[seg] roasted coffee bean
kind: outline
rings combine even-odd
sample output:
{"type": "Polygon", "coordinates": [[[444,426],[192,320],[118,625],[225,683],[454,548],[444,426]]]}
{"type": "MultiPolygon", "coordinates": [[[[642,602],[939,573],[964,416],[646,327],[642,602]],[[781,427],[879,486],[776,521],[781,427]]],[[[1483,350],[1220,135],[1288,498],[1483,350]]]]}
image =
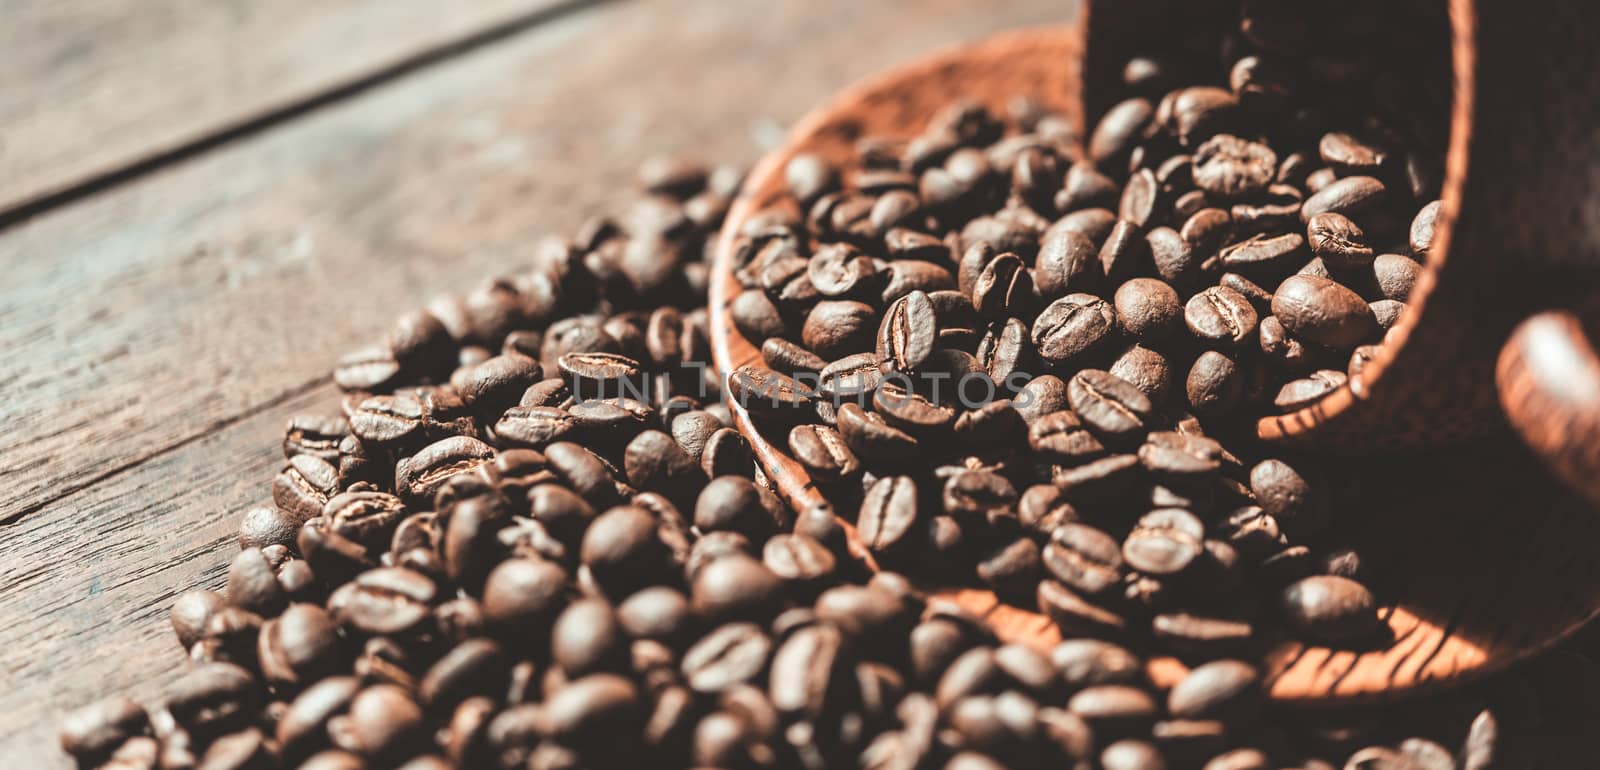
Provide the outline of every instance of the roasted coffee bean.
{"type": "Polygon", "coordinates": [[[1115,499],[1128,491],[1136,479],[1141,469],[1137,456],[1133,454],[1116,454],[1070,468],[1056,468],[1052,480],[1068,498],[1077,502],[1103,503],[1115,499]]]}
{"type": "Polygon", "coordinates": [[[566,379],[574,394],[580,399],[628,397],[637,397],[643,390],[641,383],[642,371],[638,362],[624,355],[602,352],[568,352],[557,359],[557,365],[562,376],[566,379]]]}
{"type": "Polygon", "coordinates": [[[1070,639],[1060,643],[1051,651],[1050,659],[1069,691],[1077,691],[1091,686],[1112,684],[1135,685],[1143,683],[1145,679],[1145,662],[1125,648],[1107,641],[1091,639],[1070,639]]]}
{"type": "Polygon", "coordinates": [[[61,748],[84,764],[94,764],[107,757],[125,742],[143,734],[148,728],[148,716],[142,707],[125,696],[111,696],[69,713],[62,721],[59,739],[61,748]]]}
{"type": "Polygon", "coordinates": [[[867,491],[858,514],[857,526],[863,545],[877,553],[891,553],[896,549],[913,545],[919,516],[918,492],[912,479],[902,476],[891,476],[880,479],[867,491]]]}
{"type": "Polygon", "coordinates": [[[1155,116],[1154,106],[1147,99],[1136,98],[1123,101],[1111,108],[1094,128],[1088,144],[1089,158],[1103,168],[1115,167],[1117,160],[1125,156],[1143,138],[1155,116]]]}
{"type": "Polygon", "coordinates": [[[179,727],[199,737],[211,737],[239,728],[249,723],[260,700],[258,685],[246,668],[229,663],[204,663],[190,670],[168,690],[167,710],[179,727]]]}
{"type": "Polygon", "coordinates": [[[1318,146],[1319,153],[1323,161],[1347,174],[1369,172],[1375,171],[1387,162],[1387,155],[1381,148],[1364,142],[1349,133],[1339,132],[1329,132],[1321,137],[1318,146]]]}
{"type": "Polygon", "coordinates": [[[1090,460],[1104,455],[1107,450],[1096,435],[1087,427],[1074,411],[1061,410],[1039,418],[1028,428],[1029,445],[1035,450],[1057,456],[1068,463],[1090,460]]]}
{"type": "Polygon", "coordinates": [[[1107,595],[1121,583],[1123,576],[1123,557],[1116,540],[1106,533],[1085,524],[1065,523],[1055,530],[1042,552],[1043,564],[1053,576],[1078,592],[1091,596],[1107,595]]]}
{"type": "Polygon", "coordinates": [[[785,167],[785,178],[790,192],[800,201],[809,202],[833,188],[837,183],[837,172],[826,160],[816,154],[804,153],[793,157],[785,167]]]}
{"type": "Polygon", "coordinates": [[[1199,188],[1221,200],[1234,200],[1253,195],[1265,189],[1274,177],[1277,167],[1277,157],[1270,146],[1226,134],[1217,134],[1198,146],[1194,156],[1194,181],[1199,188]]]}
{"type": "Polygon", "coordinates": [[[1149,434],[1144,445],[1140,447],[1138,454],[1141,463],[1147,472],[1156,477],[1176,482],[1213,473],[1221,468],[1224,451],[1222,445],[1213,439],[1171,431],[1162,431],[1149,434]]]}
{"type": "Polygon", "coordinates": [[[865,410],[853,403],[845,403],[839,408],[837,416],[837,428],[848,446],[860,456],[870,456],[893,464],[898,457],[902,463],[919,447],[917,439],[897,428],[889,426],[880,415],[865,410]]]}
{"type": "Polygon", "coordinates": [[[1172,369],[1167,357],[1155,349],[1138,344],[1133,344],[1124,349],[1107,369],[1111,374],[1131,383],[1155,403],[1166,403],[1172,382],[1172,369]]]}
{"type": "Polygon", "coordinates": [[[240,548],[263,548],[273,545],[288,545],[294,543],[297,529],[301,523],[300,517],[275,507],[259,507],[248,510],[240,522],[239,542],[240,548]]]}
{"type": "Polygon", "coordinates": [[[1314,254],[1332,268],[1338,270],[1352,270],[1372,264],[1375,256],[1372,248],[1368,245],[1364,231],[1344,215],[1329,211],[1314,216],[1308,221],[1306,239],[1314,254]]]}
{"type": "Polygon", "coordinates": [[[721,476],[733,475],[749,477],[753,474],[755,461],[748,440],[737,431],[731,428],[721,428],[710,437],[700,459],[700,468],[706,477],[715,478],[721,476]]]}
{"type": "Polygon", "coordinates": [[[1146,574],[1164,576],[1181,574],[1203,555],[1204,523],[1196,516],[1180,509],[1160,509],[1141,517],[1122,545],[1123,558],[1130,567],[1146,574]]]}
{"type": "Polygon", "coordinates": [[[1112,285],[1119,285],[1141,273],[1148,258],[1148,244],[1145,239],[1143,229],[1138,225],[1127,220],[1118,220],[1103,242],[1097,256],[1104,281],[1112,285]]]}
{"type": "Polygon", "coordinates": [[[181,647],[188,650],[201,638],[211,616],[227,605],[227,600],[215,592],[203,589],[193,589],[182,594],[175,600],[169,614],[172,627],[181,647]]]}
{"type": "Polygon", "coordinates": [[[825,481],[838,481],[855,475],[860,469],[860,462],[838,430],[824,425],[802,425],[795,428],[789,433],[788,446],[795,459],[802,464],[813,477],[825,481]]]}
{"type": "Polygon", "coordinates": [[[1055,298],[1070,293],[1093,289],[1099,283],[1100,271],[1096,242],[1083,233],[1073,230],[1052,228],[1043,238],[1033,269],[1033,281],[1040,294],[1046,298],[1055,298]]]}
{"type": "Polygon", "coordinates": [[[996,319],[1025,314],[1034,306],[1032,299],[1035,291],[1030,274],[1017,254],[1003,253],[990,261],[976,277],[971,290],[972,304],[979,315],[987,318],[996,319]]]}
{"type": "Polygon", "coordinates": [[[1328,394],[1341,387],[1347,382],[1348,376],[1343,372],[1335,370],[1319,370],[1311,373],[1306,377],[1285,383],[1280,389],[1274,399],[1274,405],[1284,411],[1291,411],[1312,405],[1328,394]]]}
{"type": "Polygon", "coordinates": [[[1260,675],[1255,666],[1236,660],[1218,660],[1196,667],[1170,691],[1168,698],[1168,711],[1179,719],[1205,719],[1238,720],[1250,717],[1261,704],[1260,675]]]}
{"type": "Polygon", "coordinates": [[[1123,189],[1119,205],[1118,215],[1120,219],[1128,221],[1142,228],[1146,228],[1152,225],[1161,198],[1160,185],[1151,169],[1140,169],[1131,176],[1123,189]]]}
{"type": "Polygon", "coordinates": [[[890,305],[879,328],[877,350],[878,358],[899,371],[905,372],[917,370],[933,352],[938,336],[938,327],[933,305],[925,292],[914,291],[890,305]]]}
{"type": "Polygon", "coordinates": [[[542,376],[542,369],[536,360],[523,355],[513,353],[494,357],[471,368],[470,373],[460,390],[460,396],[468,407],[487,420],[493,420],[511,406],[517,404],[526,390],[542,376]]]}
{"type": "Polygon", "coordinates": [[[292,689],[335,673],[341,661],[337,625],[327,612],[317,606],[297,603],[289,606],[280,616],[269,619],[263,624],[258,643],[258,656],[263,675],[275,686],[292,689]]]}
{"type": "Polygon", "coordinates": [[[776,575],[785,580],[802,583],[814,583],[829,580],[837,570],[837,561],[834,555],[822,542],[802,534],[773,536],[762,549],[763,563],[776,575]]]}
{"type": "Polygon", "coordinates": [[[1213,757],[1201,770],[1268,770],[1273,767],[1272,759],[1259,749],[1246,747],[1231,750],[1213,757]]]}
{"type": "Polygon", "coordinates": [[[1351,642],[1372,634],[1379,625],[1374,597],[1366,587],[1350,579],[1329,575],[1320,575],[1305,578],[1284,588],[1280,598],[1280,606],[1285,618],[1292,628],[1313,641],[1335,644],[1351,642]]]}
{"type": "Polygon", "coordinates": [[[1403,316],[1408,307],[1405,303],[1393,300],[1378,300],[1369,304],[1379,328],[1386,332],[1395,327],[1403,316]]]}
{"type": "Polygon", "coordinates": [[[1386,189],[1382,182],[1374,177],[1357,175],[1344,177],[1324,187],[1305,200],[1301,210],[1302,221],[1308,222],[1319,214],[1331,212],[1359,221],[1362,215],[1382,203],[1386,195],[1386,189]]]}
{"type": "Polygon", "coordinates": [[[1181,656],[1208,659],[1227,657],[1241,657],[1249,653],[1255,633],[1255,627],[1247,621],[1220,617],[1210,617],[1186,613],[1159,614],[1151,620],[1151,628],[1156,638],[1181,656]]]}
{"type": "Polygon", "coordinates": [[[553,442],[561,440],[578,429],[578,420],[567,410],[554,407],[540,406],[516,406],[508,409],[493,426],[496,438],[513,446],[541,449],[553,442]]]}
{"type": "Polygon", "coordinates": [[[334,382],[344,391],[370,391],[393,385],[401,373],[401,365],[387,347],[373,347],[353,352],[341,358],[334,371],[334,382]]]}
{"type": "Polygon", "coordinates": [[[1126,685],[1107,684],[1088,687],[1073,695],[1067,702],[1067,710],[1088,722],[1097,735],[1133,734],[1150,726],[1159,714],[1159,707],[1151,695],[1142,689],[1126,685]]]}
{"type": "Polygon", "coordinates": [[[283,449],[286,459],[299,455],[313,455],[335,466],[338,462],[340,441],[349,433],[348,423],[342,418],[317,415],[296,415],[289,420],[283,442],[283,449]]]}
{"type": "Polygon", "coordinates": [[[1297,537],[1313,536],[1322,532],[1330,523],[1332,502],[1326,480],[1308,463],[1291,464],[1279,459],[1267,459],[1251,468],[1249,480],[1252,494],[1264,513],[1273,517],[1285,533],[1297,537]]]}
{"type": "Polygon", "coordinates": [[[1154,342],[1166,338],[1176,330],[1180,323],[1181,307],[1177,293],[1165,282],[1147,278],[1137,278],[1123,284],[1117,290],[1114,297],[1114,305],[1119,328],[1125,333],[1143,342],[1154,342]]]}
{"type": "Polygon", "coordinates": [[[889,378],[875,392],[873,400],[874,411],[890,425],[918,438],[937,438],[949,434],[958,415],[955,407],[939,403],[920,393],[907,390],[898,378],[889,378]]]}
{"type": "Polygon", "coordinates": [[[869,296],[879,288],[886,278],[879,271],[872,259],[846,244],[830,244],[821,248],[810,258],[806,274],[813,286],[823,295],[829,297],[852,297],[869,296]]]}
{"type": "Polygon", "coordinates": [[[863,403],[872,396],[882,382],[884,377],[879,358],[873,353],[860,353],[844,357],[827,365],[822,369],[818,379],[817,392],[839,405],[848,400],[863,403]]]}
{"type": "Polygon", "coordinates": [[[737,403],[748,410],[765,414],[777,414],[796,411],[810,407],[815,400],[817,394],[794,379],[770,370],[751,367],[742,367],[730,375],[728,383],[730,394],[737,403]]]}
{"type": "Polygon", "coordinates": [[[1100,757],[1101,767],[1105,770],[1165,770],[1166,764],[1159,749],[1148,741],[1122,740],[1111,744],[1102,751],[1100,757]]]}
{"type": "Polygon", "coordinates": [[[1303,263],[1307,255],[1305,249],[1305,238],[1297,233],[1286,233],[1281,235],[1271,236],[1264,234],[1257,234],[1223,247],[1218,253],[1218,260],[1222,268],[1255,276],[1280,275],[1303,263]]]}
{"type": "Polygon", "coordinates": [[[431,579],[415,571],[398,567],[385,567],[364,572],[338,591],[329,601],[335,619],[341,624],[369,634],[402,634],[415,628],[429,618],[432,604],[437,596],[437,588],[431,579]]]}
{"type": "Polygon", "coordinates": [[[288,466],[273,480],[272,489],[274,503],[283,511],[301,522],[319,515],[329,499],[337,493],[339,481],[339,471],[328,462],[311,455],[297,455],[289,459],[288,466]]]}
{"type": "Polygon", "coordinates": [[[682,665],[685,680],[697,693],[721,693],[738,684],[749,682],[766,667],[773,643],[756,624],[737,622],[727,624],[710,633],[685,652],[682,665]]]}
{"type": "Polygon", "coordinates": [[[766,508],[756,487],[752,482],[743,478],[726,476],[711,480],[699,494],[694,509],[694,525],[701,532],[727,531],[736,532],[756,542],[762,542],[776,531],[777,523],[766,508]]]}
{"type": "Polygon", "coordinates": [[[1199,278],[1201,262],[1200,253],[1192,243],[1172,227],[1158,227],[1148,232],[1145,237],[1156,274],[1171,287],[1188,291],[1199,278]]]}
{"type": "Polygon", "coordinates": [[[1370,307],[1354,291],[1329,279],[1306,275],[1297,275],[1286,279],[1275,292],[1273,300],[1273,313],[1290,333],[1303,340],[1337,350],[1348,351],[1358,345],[1376,340],[1378,333],[1377,323],[1370,307]]]}
{"type": "Polygon", "coordinates": [[[1185,305],[1184,320],[1189,331],[1207,345],[1229,348],[1236,347],[1256,334],[1258,317],[1255,309],[1244,295],[1224,286],[1213,286],[1195,295],[1185,305]]]}
{"type": "Polygon", "coordinates": [[[1043,310],[1035,320],[1032,329],[1032,342],[1040,358],[1051,364],[1066,364],[1098,349],[1109,338],[1116,327],[1116,313],[1111,304],[1095,296],[1086,294],[1071,294],[1053,302],[1043,310]]]}
{"type": "Polygon", "coordinates": [[[493,628],[514,637],[535,633],[539,623],[553,618],[560,607],[568,575],[561,567],[547,561],[517,558],[503,561],[489,574],[483,590],[483,606],[484,618],[493,628]]]}
{"type": "Polygon", "coordinates": [[[769,369],[791,375],[802,372],[820,372],[828,363],[815,354],[795,343],[778,337],[765,339],[761,347],[763,361],[769,369]]]}
{"type": "Polygon", "coordinates": [[[692,498],[696,487],[703,478],[699,463],[670,436],[661,431],[649,430],[638,434],[627,446],[624,452],[624,468],[629,483],[638,490],[658,492],[673,500],[686,502],[692,498]]]}
{"type": "Polygon", "coordinates": [[[1412,221],[1408,233],[1408,243],[1413,257],[1420,261],[1426,261],[1431,254],[1441,213],[1442,202],[1435,200],[1422,207],[1412,221]]]}
{"type": "Polygon", "coordinates": [[[575,678],[603,671],[622,671],[626,665],[626,638],[615,611],[608,602],[600,599],[581,599],[568,605],[556,619],[550,630],[551,659],[569,677],[575,678]]]}
{"type": "Polygon", "coordinates": [[[1046,235],[1060,231],[1068,231],[1077,233],[1087,238],[1093,243],[1100,243],[1106,240],[1117,222],[1115,213],[1102,206],[1075,211],[1064,216],[1050,228],[1046,235]]]}
{"type": "Polygon", "coordinates": [[[413,456],[402,459],[396,466],[396,489],[404,499],[415,501],[430,501],[441,486],[453,476],[471,472],[493,458],[495,451],[493,447],[471,438],[460,436],[441,440],[426,447],[413,456]]]}
{"type": "Polygon", "coordinates": [[[321,515],[327,522],[330,529],[342,537],[359,543],[369,550],[378,551],[389,543],[396,528],[407,515],[407,508],[397,496],[381,492],[346,492],[333,498],[325,505],[321,515]]]}
{"type": "Polygon", "coordinates": [[[773,655],[769,689],[772,705],[781,712],[816,719],[825,716],[828,708],[834,706],[843,695],[848,684],[843,675],[844,665],[848,662],[845,637],[837,628],[823,623],[800,629],[788,637],[773,655]]]}
{"type": "Polygon", "coordinates": [[[752,339],[761,339],[786,336],[789,329],[784,317],[767,293],[759,289],[751,288],[743,291],[730,303],[729,313],[737,329],[746,337],[752,339]]]}
{"type": "Polygon", "coordinates": [[[247,548],[236,555],[228,569],[226,595],[229,603],[260,615],[276,615],[284,606],[286,599],[277,579],[276,571],[259,548],[247,548]]]}
{"type": "Polygon", "coordinates": [[[962,521],[987,521],[992,523],[1004,519],[1014,519],[1017,493],[1010,481],[996,473],[984,470],[966,470],[953,474],[945,483],[941,497],[944,512],[962,521]]]}
{"type": "Polygon", "coordinates": [[[782,580],[763,565],[760,561],[743,554],[731,554],[714,559],[693,574],[691,595],[692,605],[697,613],[710,618],[764,617],[774,614],[779,608],[772,605],[783,592],[782,580]]]}
{"type": "MultiPolygon", "coordinates": [[[[1422,272],[1422,265],[1407,257],[1395,254],[1382,254],[1375,257],[1372,266],[1376,286],[1384,299],[1402,302],[1408,298],[1422,272]]],[[[1384,326],[1380,318],[1380,326],[1384,326]]]]}
{"type": "Polygon", "coordinates": [[[1109,440],[1124,440],[1134,435],[1145,427],[1146,420],[1151,416],[1153,405],[1145,394],[1130,383],[1102,370],[1086,369],[1075,374],[1068,383],[1068,398],[1073,410],[1087,427],[1109,440]]]}
{"type": "Polygon", "coordinates": [[[872,350],[873,336],[878,324],[878,315],[873,307],[863,302],[848,300],[830,300],[817,303],[806,316],[801,332],[803,344],[825,359],[835,359],[854,353],[872,350]]]}

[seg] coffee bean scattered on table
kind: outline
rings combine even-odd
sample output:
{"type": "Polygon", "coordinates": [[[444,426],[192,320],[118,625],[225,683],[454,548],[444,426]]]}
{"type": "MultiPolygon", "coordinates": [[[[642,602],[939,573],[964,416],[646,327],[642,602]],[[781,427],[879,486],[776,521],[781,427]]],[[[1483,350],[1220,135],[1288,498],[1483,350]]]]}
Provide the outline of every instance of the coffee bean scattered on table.
{"type": "MultiPolygon", "coordinates": [[[[1399,148],[1329,128],[1312,156],[1221,129],[1242,104],[1288,91],[1269,62],[1248,57],[1234,68],[1234,91],[1195,86],[1162,107],[1133,98],[1108,114],[1081,163],[1065,123],[1024,104],[1009,125],[977,107],[956,107],[909,145],[864,142],[862,167],[843,172],[809,156],[789,165],[789,183],[810,214],[805,224],[770,216],[751,232],[736,317],[771,369],[741,373],[728,387],[820,481],[855,491],[838,508],[885,570],[873,575],[828,511],[789,512],[767,486],[707,369],[706,250],[740,181],[736,170],[658,159],[640,171],[644,198],[623,216],[588,221],[573,238],[539,243],[529,267],[400,317],[388,338],[339,362],[342,409],[289,421],[271,505],[245,513],[223,591],[190,590],[171,607],[171,627],[193,666],[152,710],[115,696],[67,715],[60,743],[84,767],[131,769],[751,768],[1075,768],[1109,770],[1341,767],[1483,768],[1525,758],[1539,692],[1516,675],[1387,720],[1366,711],[1348,724],[1271,711],[1253,652],[1259,618],[1274,617],[1306,637],[1344,644],[1371,630],[1374,604],[1355,553],[1306,549],[1341,519],[1332,472],[1298,457],[1256,459],[1206,433],[1213,423],[1274,398],[1262,375],[1269,335],[1284,361],[1319,376],[1325,345],[1376,341],[1343,292],[1368,292],[1337,271],[1372,267],[1392,324],[1429,240],[1433,214],[1417,218],[1408,251],[1378,254],[1368,213],[1383,210],[1399,148]],[[979,618],[923,596],[907,577],[948,556],[1008,597],[1038,602],[1068,633],[1052,651],[1000,643],[979,618]],[[1259,282],[1306,256],[1321,260],[1314,282],[1279,299],[1259,282]],[[1166,693],[1146,679],[1146,656],[1178,650],[1195,668],[1166,693]],[[982,404],[968,409],[922,388],[925,374],[940,373],[982,404]],[[1316,202],[1304,241],[1294,221],[1316,202]]],[[[1170,80],[1171,62],[1131,61],[1130,89],[1170,80]]],[[[1281,27],[1241,20],[1248,45],[1280,49],[1250,36],[1281,27]]],[[[1303,402],[1333,379],[1283,388],[1303,402]]],[[[1569,654],[1569,671],[1594,668],[1569,654]]]]}

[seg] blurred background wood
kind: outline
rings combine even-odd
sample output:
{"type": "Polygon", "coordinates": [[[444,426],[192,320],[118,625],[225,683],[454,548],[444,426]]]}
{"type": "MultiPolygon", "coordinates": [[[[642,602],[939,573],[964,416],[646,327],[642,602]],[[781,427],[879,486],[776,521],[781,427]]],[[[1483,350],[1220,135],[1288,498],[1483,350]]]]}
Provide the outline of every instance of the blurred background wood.
{"type": "MultiPolygon", "coordinates": [[[[982,0],[671,0],[594,4],[572,9],[248,134],[238,136],[0,230],[0,426],[0,767],[52,770],[70,765],[54,744],[59,714],[107,692],[125,692],[150,705],[186,665],[167,625],[167,605],[183,589],[220,586],[240,512],[268,500],[284,422],[293,413],[337,407],[327,373],[337,355],[382,334],[397,313],[519,265],[533,237],[573,231],[587,213],[621,208],[638,163],[648,154],[695,151],[708,160],[751,162],[795,119],[844,84],[922,52],[1006,28],[1072,19],[1070,0],[1019,0],[999,6],[982,0]]],[[[152,31],[133,19],[103,24],[199,51],[188,70],[242,68],[274,34],[220,48],[195,40],[174,9],[152,31]]],[[[151,128],[116,157],[159,155],[173,138],[226,130],[227,120],[197,120],[190,107],[170,102],[147,115],[151,128]]],[[[76,137],[80,147],[130,139],[81,109],[61,112],[32,136],[76,137]]],[[[42,25],[11,14],[0,37],[24,28],[91,41],[100,22],[86,11],[42,25]]],[[[0,104],[45,104],[61,83],[0,72],[0,104]]],[[[346,3],[346,29],[380,29],[393,3],[346,3]]],[[[104,65],[94,88],[131,93],[142,74],[130,65],[104,65]]],[[[83,171],[33,170],[29,190],[78,185],[83,171]]],[[[516,19],[549,4],[525,0],[482,4],[516,19]]],[[[21,156],[10,115],[0,110],[6,165],[21,156]]],[[[86,42],[53,53],[65,68],[97,50],[86,42]]],[[[5,199],[18,199],[20,173],[8,164],[0,177],[5,199]]],[[[338,53],[301,49],[310,73],[338,53]]],[[[298,93],[338,87],[331,77],[298,93]]],[[[0,43],[10,64],[15,39],[0,43]]],[[[242,80],[220,90],[252,91],[242,80]]],[[[440,37],[405,44],[426,49],[440,37]]]]}
{"type": "Polygon", "coordinates": [[[245,0],[24,0],[8,6],[0,29],[0,203],[0,215],[186,146],[261,122],[269,116],[444,52],[461,42],[535,23],[544,13],[582,0],[481,0],[443,5],[425,0],[276,0],[267,4],[245,0]]]}

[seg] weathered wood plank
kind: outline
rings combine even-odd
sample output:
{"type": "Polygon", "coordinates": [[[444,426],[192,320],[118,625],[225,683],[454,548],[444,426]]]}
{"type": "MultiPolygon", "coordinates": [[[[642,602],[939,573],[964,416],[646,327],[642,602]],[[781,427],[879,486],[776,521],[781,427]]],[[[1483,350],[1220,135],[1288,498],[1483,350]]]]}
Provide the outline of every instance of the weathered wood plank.
{"type": "Polygon", "coordinates": [[[840,85],[931,46],[1061,14],[1061,0],[1027,0],[996,10],[979,1],[783,4],[678,0],[658,9],[607,6],[557,19],[534,36],[482,51],[352,102],[0,233],[0,266],[10,284],[0,302],[0,410],[0,522],[13,521],[117,468],[179,443],[321,377],[338,354],[383,331],[390,317],[441,290],[464,290],[496,269],[510,271],[535,233],[569,229],[629,178],[644,153],[694,149],[709,158],[751,161],[759,149],[752,140],[768,137],[840,85]]]}
{"type": "Polygon", "coordinates": [[[297,411],[333,405],[334,393],[321,379],[335,355],[382,331],[392,316],[440,290],[462,290],[493,271],[509,269],[534,233],[573,228],[584,213],[621,204],[618,190],[646,153],[694,149],[709,158],[748,161],[790,121],[844,83],[929,48],[1021,24],[1065,18],[1062,0],[1028,0],[997,8],[981,0],[773,3],[756,0],[678,0],[666,3],[608,5],[567,17],[316,114],[33,221],[0,236],[0,265],[10,285],[0,304],[0,509],[6,553],[0,567],[0,750],[0,766],[65,767],[53,744],[54,720],[104,688],[152,701],[184,667],[165,623],[166,604],[181,589],[220,583],[237,513],[267,499],[283,419],[297,411]]]}
{"type": "Polygon", "coordinates": [[[0,213],[214,134],[233,129],[322,94],[349,85],[456,42],[508,26],[565,3],[561,0],[483,0],[445,5],[425,0],[280,0],[276,2],[163,0],[59,0],[17,3],[0,26],[0,46],[5,64],[0,70],[0,213]]]}

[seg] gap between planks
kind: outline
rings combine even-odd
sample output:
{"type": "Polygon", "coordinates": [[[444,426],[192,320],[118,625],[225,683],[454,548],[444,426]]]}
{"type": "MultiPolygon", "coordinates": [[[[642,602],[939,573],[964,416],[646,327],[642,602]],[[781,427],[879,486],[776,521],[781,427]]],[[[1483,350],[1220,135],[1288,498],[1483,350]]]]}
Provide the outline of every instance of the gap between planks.
{"type": "MultiPolygon", "coordinates": [[[[268,130],[457,57],[488,47],[569,15],[620,0],[561,0],[450,40],[427,46],[402,58],[295,99],[286,104],[263,110],[222,124],[170,148],[136,156],[122,163],[0,209],[0,233],[29,219],[117,187],[183,161],[268,130]]],[[[2,527],[27,511],[0,521],[2,527]]]]}
{"type": "Polygon", "coordinates": [[[0,517],[0,531],[20,523],[31,515],[100,484],[132,471],[145,464],[181,449],[212,434],[226,429],[259,414],[272,410],[300,396],[332,383],[332,375],[323,375],[294,386],[274,396],[218,419],[207,425],[203,429],[177,439],[100,473],[84,481],[66,486],[57,492],[16,512],[0,517]]]}

